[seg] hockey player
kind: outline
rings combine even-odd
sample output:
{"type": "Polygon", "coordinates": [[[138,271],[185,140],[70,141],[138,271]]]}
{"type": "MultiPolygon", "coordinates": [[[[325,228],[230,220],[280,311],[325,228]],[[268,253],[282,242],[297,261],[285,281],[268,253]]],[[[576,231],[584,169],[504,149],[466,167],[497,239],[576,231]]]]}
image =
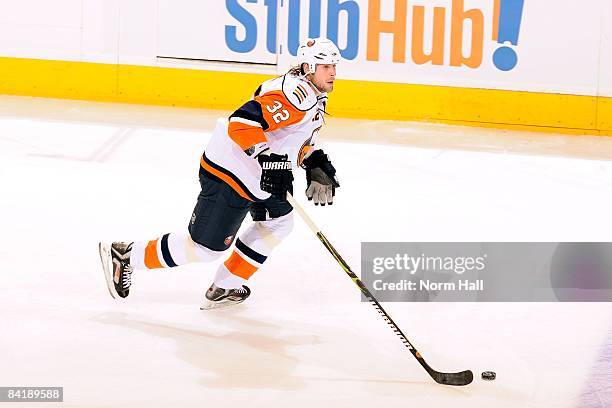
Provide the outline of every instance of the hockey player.
{"type": "Polygon", "coordinates": [[[332,92],[340,53],[334,43],[326,39],[307,39],[298,49],[297,65],[285,75],[263,82],[254,93],[254,97],[232,113],[228,120],[219,120],[201,158],[199,174],[201,190],[186,232],[170,233],[148,242],[115,242],[111,244],[100,243],[99,249],[108,288],[113,298],[128,297],[133,269],[167,268],[194,262],[209,262],[217,259],[235,242],[234,248],[227,260],[219,266],[212,284],[205,294],[203,309],[222,307],[243,302],[251,293],[245,282],[257,271],[270,255],[274,247],[288,235],[293,225],[292,207],[286,200],[287,191],[292,192],[293,168],[299,166],[306,170],[307,184],[306,196],[317,205],[332,204],[335,190],[339,186],[335,169],[326,154],[313,148],[319,130],[323,127],[328,92],[332,92]],[[254,221],[240,237],[235,236],[248,212],[254,221]]]}

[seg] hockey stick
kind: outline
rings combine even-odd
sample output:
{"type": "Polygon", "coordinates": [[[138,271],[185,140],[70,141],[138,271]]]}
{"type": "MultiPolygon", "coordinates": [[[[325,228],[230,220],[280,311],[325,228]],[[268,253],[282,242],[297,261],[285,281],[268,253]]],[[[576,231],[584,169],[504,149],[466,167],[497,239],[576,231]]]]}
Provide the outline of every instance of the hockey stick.
{"type": "Polygon", "coordinates": [[[358,287],[373,307],[378,311],[385,321],[422,366],[437,383],[446,385],[459,386],[469,385],[473,379],[473,374],[470,370],[454,373],[444,373],[432,369],[395,323],[379,303],[342,258],[325,236],[291,194],[287,192],[287,200],[293,207],[325,247],[337,261],[346,273],[358,287]]]}

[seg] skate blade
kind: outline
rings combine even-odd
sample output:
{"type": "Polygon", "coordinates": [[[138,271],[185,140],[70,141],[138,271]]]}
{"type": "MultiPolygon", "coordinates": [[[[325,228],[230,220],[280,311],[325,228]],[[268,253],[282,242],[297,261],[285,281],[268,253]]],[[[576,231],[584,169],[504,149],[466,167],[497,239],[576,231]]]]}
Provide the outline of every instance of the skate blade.
{"type": "Polygon", "coordinates": [[[211,301],[207,299],[205,299],[203,304],[200,306],[200,310],[204,310],[223,309],[228,308],[232,306],[238,305],[244,302],[244,300],[239,302],[221,300],[223,301],[211,301]]]}
{"type": "Polygon", "coordinates": [[[103,270],[108,290],[111,296],[116,300],[119,296],[114,287],[112,272],[113,270],[112,265],[112,261],[110,245],[100,242],[99,245],[99,252],[103,270]]]}

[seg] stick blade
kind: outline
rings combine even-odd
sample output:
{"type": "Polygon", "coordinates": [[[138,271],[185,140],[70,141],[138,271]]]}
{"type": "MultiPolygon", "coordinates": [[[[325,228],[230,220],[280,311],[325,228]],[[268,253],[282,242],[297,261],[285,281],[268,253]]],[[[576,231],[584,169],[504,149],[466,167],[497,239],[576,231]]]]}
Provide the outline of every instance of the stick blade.
{"type": "Polygon", "coordinates": [[[458,386],[464,386],[470,384],[473,380],[473,374],[471,370],[461,371],[463,372],[453,373],[448,373],[434,372],[430,373],[432,377],[437,383],[445,385],[458,386]]]}

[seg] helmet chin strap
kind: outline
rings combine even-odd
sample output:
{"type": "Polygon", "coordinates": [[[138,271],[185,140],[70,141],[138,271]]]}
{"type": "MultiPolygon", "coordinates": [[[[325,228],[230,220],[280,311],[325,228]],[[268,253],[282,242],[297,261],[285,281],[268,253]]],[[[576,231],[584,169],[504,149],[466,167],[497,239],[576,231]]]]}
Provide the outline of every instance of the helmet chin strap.
{"type": "MultiPolygon", "coordinates": [[[[323,93],[326,91],[321,90],[313,81],[312,82],[308,76],[311,74],[314,75],[314,72],[310,72],[310,66],[308,69],[309,71],[301,75],[300,76],[308,82],[310,86],[314,89],[317,94],[323,93]]],[[[316,66],[315,64],[315,68],[316,70],[316,66]]]]}
{"type": "Polygon", "coordinates": [[[315,91],[318,94],[323,93],[324,91],[320,89],[317,85],[306,76],[305,78],[311,86],[315,91]]]}
{"type": "Polygon", "coordinates": [[[311,86],[315,91],[318,94],[325,92],[325,91],[320,89],[314,82],[310,80],[309,75],[312,74],[314,75],[314,72],[308,72],[301,76],[311,85],[311,86]]]}

